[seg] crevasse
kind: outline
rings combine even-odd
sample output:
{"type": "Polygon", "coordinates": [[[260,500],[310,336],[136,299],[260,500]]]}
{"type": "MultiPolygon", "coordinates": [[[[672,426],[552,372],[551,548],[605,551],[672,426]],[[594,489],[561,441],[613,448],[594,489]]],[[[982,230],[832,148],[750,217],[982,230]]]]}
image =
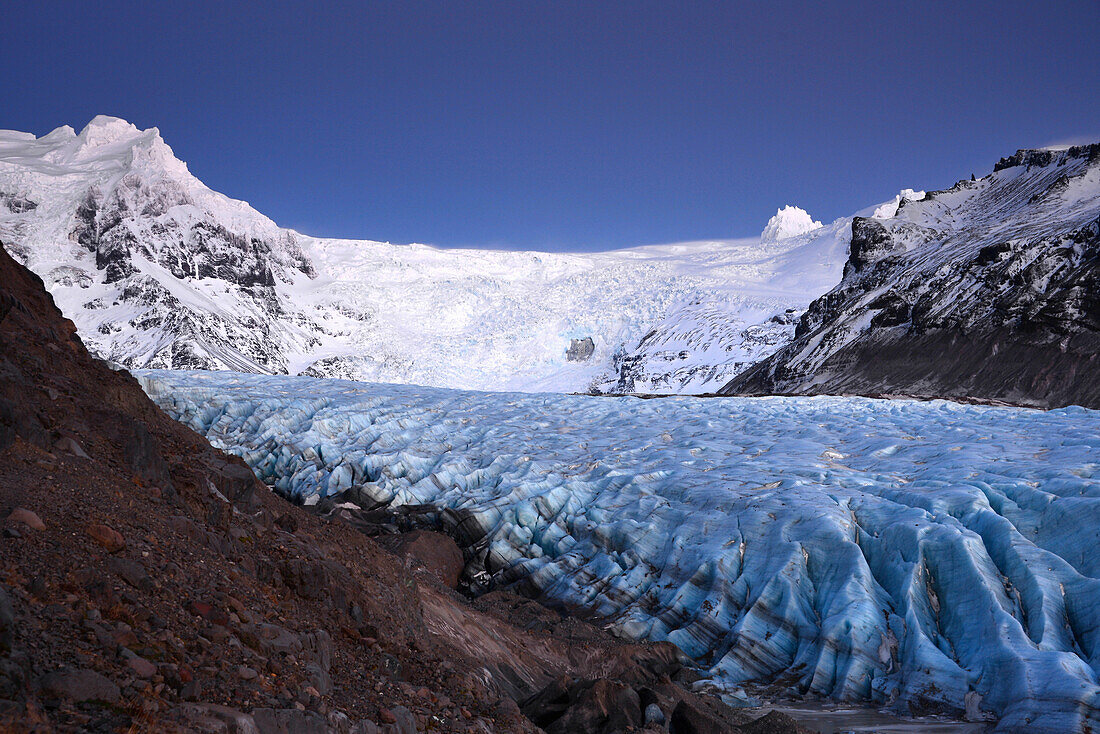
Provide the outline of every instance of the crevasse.
{"type": "Polygon", "coordinates": [[[1100,660],[1100,475],[1100,414],[1077,407],[1047,412],[955,404],[846,398],[639,399],[481,392],[226,373],[146,372],[140,378],[155,402],[220,447],[242,456],[266,483],[307,504],[354,486],[379,502],[434,505],[461,514],[472,539],[467,556],[498,584],[516,583],[546,601],[603,615],[623,635],[676,642],[719,682],[782,681],[796,693],[880,703],[911,714],[976,708],[997,719],[999,731],[1065,732],[1099,724],[1097,671],[1100,660]]]}

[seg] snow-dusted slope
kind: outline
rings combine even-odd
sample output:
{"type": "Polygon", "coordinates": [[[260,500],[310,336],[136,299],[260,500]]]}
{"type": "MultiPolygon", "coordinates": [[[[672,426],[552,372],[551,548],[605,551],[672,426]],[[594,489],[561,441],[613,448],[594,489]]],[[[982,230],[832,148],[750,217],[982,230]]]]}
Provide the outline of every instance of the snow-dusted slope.
{"type": "Polygon", "coordinates": [[[793,328],[788,309],[801,310],[838,280],[847,249],[848,220],[805,233],[805,222],[776,228],[778,238],[637,248],[593,255],[457,250],[362,241],[316,239],[279,227],[246,204],[207,189],[172,153],[155,128],[143,131],[115,118],[97,117],[79,134],[66,126],[41,137],[0,131],[0,241],[40,276],[93,352],[131,367],[198,368],[343,376],[371,380],[483,389],[701,391],[715,388],[790,337],[793,328]],[[592,338],[595,350],[586,361],[565,358],[573,339],[592,338]]]}
{"type": "Polygon", "coordinates": [[[1100,723],[1100,557],[1095,551],[1100,516],[1100,423],[1097,412],[1078,408],[1050,411],[854,398],[660,399],[490,393],[225,373],[156,372],[140,376],[155,402],[219,446],[244,458],[262,479],[307,504],[332,495],[364,505],[431,505],[465,547],[469,573],[479,588],[516,583],[538,598],[599,614],[625,635],[673,641],[730,689],[748,680],[775,682],[796,694],[880,703],[915,715],[939,711],[999,718],[997,731],[1039,734],[1097,730],[1100,723]]]}
{"type": "Polygon", "coordinates": [[[286,372],[288,352],[306,349],[315,341],[315,325],[283,318],[282,287],[309,281],[311,267],[299,248],[299,239],[242,203],[216,193],[203,186],[172,153],[155,128],[144,132],[116,118],[96,117],[79,135],[66,126],[40,138],[6,131],[0,132],[0,200],[0,239],[11,252],[42,277],[63,312],[76,323],[83,339],[94,352],[130,366],[229,368],[252,371],[286,372]]]}
{"type": "MultiPolygon", "coordinates": [[[[644,323],[647,329],[633,348],[623,348],[613,355],[613,368],[591,384],[594,392],[613,393],[696,394],[715,391],[720,386],[791,339],[805,301],[798,293],[822,293],[837,279],[836,261],[845,259],[850,236],[851,218],[842,218],[829,225],[767,241],[747,241],[736,247],[727,244],[716,258],[705,266],[707,271],[720,276],[729,288],[710,294],[700,293],[681,301],[656,319],[644,323]]],[[[690,255],[679,248],[662,248],[670,250],[670,256],[681,258],[690,255]]],[[[661,248],[641,248],[647,252],[657,252],[661,248]]]]}
{"type": "Polygon", "coordinates": [[[875,217],[853,219],[850,254],[841,284],[814,302],[798,324],[797,339],[723,389],[728,393],[888,393],[991,398],[1043,406],[1078,404],[1100,407],[1100,143],[1061,150],[1024,150],[999,162],[989,176],[960,182],[950,189],[908,199],[894,210],[880,206],[875,217]]]}

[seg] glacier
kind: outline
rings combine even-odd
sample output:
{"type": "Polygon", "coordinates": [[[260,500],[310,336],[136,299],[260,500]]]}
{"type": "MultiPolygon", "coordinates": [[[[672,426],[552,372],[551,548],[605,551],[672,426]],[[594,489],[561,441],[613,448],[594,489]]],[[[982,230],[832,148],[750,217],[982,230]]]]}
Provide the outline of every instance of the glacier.
{"type": "Polygon", "coordinates": [[[239,455],[278,492],[307,504],[356,496],[360,504],[431,505],[463,546],[474,589],[511,585],[547,603],[598,616],[622,636],[672,641],[697,661],[710,685],[732,689],[747,682],[770,683],[796,695],[875,704],[909,716],[937,712],[996,720],[996,731],[1068,732],[1099,726],[1100,616],[1100,413],[1076,407],[1047,411],[953,403],[830,397],[696,398],[648,399],[527,393],[495,393],[235,373],[146,371],[137,376],[155,403],[221,448],[239,455]]]}
{"type": "Polygon", "coordinates": [[[439,248],[425,245],[314,237],[279,226],[247,203],[211,190],[180,161],[155,127],[143,130],[119,118],[98,115],[79,132],[66,125],[42,136],[0,129],[0,240],[15,258],[41,276],[64,314],[75,322],[87,346],[97,355],[132,368],[220,369],[271,374],[296,374],[473,389],[680,393],[713,391],[794,336],[789,310],[801,311],[840,280],[850,238],[850,217],[813,230],[786,225],[778,242],[753,238],[645,246],[597,253],[559,253],[439,248]],[[592,339],[594,351],[586,361],[566,357],[574,339],[592,339]]]}

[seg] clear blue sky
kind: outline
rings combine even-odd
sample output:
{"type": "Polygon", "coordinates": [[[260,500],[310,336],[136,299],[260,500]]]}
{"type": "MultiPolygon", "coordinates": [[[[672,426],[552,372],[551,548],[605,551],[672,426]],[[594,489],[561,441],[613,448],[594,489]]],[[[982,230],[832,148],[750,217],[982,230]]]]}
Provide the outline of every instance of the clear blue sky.
{"type": "Polygon", "coordinates": [[[311,234],[467,246],[578,250],[756,234],[779,205],[797,204],[824,222],[889,197],[901,187],[938,188],[989,169],[996,159],[1021,147],[1100,138],[1100,2],[817,2],[701,3],[506,2],[264,3],[56,2],[49,0],[7,10],[0,32],[0,126],[42,134],[63,123],[79,129],[96,113],[121,116],[142,127],[155,126],[199,178],[218,191],[246,200],[279,223],[311,234]]]}

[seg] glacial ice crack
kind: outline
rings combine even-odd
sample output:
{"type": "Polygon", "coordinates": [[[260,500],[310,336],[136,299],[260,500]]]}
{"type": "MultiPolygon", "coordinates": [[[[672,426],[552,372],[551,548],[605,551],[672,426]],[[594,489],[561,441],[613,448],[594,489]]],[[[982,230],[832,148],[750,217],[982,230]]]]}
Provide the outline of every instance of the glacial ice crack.
{"type": "Polygon", "coordinates": [[[909,713],[983,711],[998,718],[1001,730],[1068,731],[1100,724],[1100,556],[1095,553],[1100,532],[1100,414],[1076,407],[1046,412],[945,403],[840,398],[660,399],[490,393],[225,373],[146,372],[140,377],[147,391],[167,412],[247,462],[264,481],[290,497],[311,503],[353,488],[377,503],[430,504],[458,518],[468,558],[492,585],[514,584],[545,601],[603,616],[623,635],[675,642],[718,682],[782,681],[797,693],[884,704],[909,713]]]}

